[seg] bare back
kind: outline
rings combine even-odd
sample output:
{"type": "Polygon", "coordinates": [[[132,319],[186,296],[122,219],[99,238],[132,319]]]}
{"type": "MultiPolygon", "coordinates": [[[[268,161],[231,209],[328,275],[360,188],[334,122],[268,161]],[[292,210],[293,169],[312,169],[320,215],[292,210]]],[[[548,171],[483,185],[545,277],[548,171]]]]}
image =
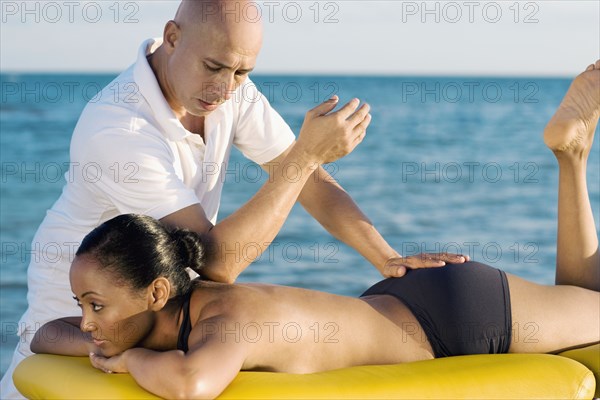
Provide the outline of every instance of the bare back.
{"type": "Polygon", "coordinates": [[[239,346],[245,354],[242,369],[297,373],[307,373],[335,369],[353,365],[385,364],[407,362],[433,358],[432,350],[425,335],[414,335],[414,332],[423,332],[413,315],[402,303],[390,296],[372,296],[361,299],[342,296],[296,288],[259,284],[246,284],[226,285],[202,282],[193,294],[190,309],[191,320],[193,328],[189,338],[190,351],[200,346],[207,341],[217,339],[232,346],[239,346]]]}

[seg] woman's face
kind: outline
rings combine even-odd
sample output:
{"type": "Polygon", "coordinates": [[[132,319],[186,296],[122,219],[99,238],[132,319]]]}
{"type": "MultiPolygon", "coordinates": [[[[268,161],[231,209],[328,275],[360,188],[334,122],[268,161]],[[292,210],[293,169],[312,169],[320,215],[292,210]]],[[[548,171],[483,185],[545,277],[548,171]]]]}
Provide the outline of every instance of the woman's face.
{"type": "Polygon", "coordinates": [[[100,269],[100,264],[92,257],[88,255],[76,256],[70,268],[70,285],[75,299],[82,310],[81,330],[90,333],[99,352],[104,356],[113,356],[135,346],[148,335],[152,328],[154,320],[154,312],[149,307],[149,300],[146,290],[136,291],[129,287],[115,282],[115,278],[109,271],[100,269]]]}

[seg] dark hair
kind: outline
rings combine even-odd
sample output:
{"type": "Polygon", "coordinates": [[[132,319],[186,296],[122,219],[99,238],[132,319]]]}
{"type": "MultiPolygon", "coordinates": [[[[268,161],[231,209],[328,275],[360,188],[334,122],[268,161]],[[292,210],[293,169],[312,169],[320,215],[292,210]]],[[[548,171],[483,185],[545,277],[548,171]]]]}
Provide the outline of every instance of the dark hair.
{"type": "Polygon", "coordinates": [[[166,277],[171,283],[175,296],[182,296],[192,289],[191,279],[185,269],[189,267],[199,274],[206,261],[206,256],[201,237],[197,233],[183,229],[170,230],[154,218],[148,216],[133,214],[123,214],[105,222],[86,235],[75,255],[90,255],[99,262],[100,268],[108,270],[113,273],[118,284],[126,284],[136,291],[145,288],[158,277],[166,277]]]}

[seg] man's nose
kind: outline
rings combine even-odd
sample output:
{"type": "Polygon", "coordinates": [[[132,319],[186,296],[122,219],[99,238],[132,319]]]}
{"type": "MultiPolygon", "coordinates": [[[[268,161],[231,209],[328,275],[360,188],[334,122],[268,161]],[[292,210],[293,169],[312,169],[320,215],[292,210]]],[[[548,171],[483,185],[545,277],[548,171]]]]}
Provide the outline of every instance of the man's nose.
{"type": "Polygon", "coordinates": [[[233,73],[229,73],[223,76],[218,82],[213,82],[209,87],[209,93],[217,99],[221,101],[225,101],[230,99],[235,88],[235,78],[233,73]]]}
{"type": "Polygon", "coordinates": [[[223,86],[225,90],[224,91],[221,95],[222,95],[222,99],[226,100],[225,101],[230,99],[234,90],[235,90],[235,74],[233,73],[229,73],[231,74],[227,74],[227,78],[226,81],[223,86]]]}

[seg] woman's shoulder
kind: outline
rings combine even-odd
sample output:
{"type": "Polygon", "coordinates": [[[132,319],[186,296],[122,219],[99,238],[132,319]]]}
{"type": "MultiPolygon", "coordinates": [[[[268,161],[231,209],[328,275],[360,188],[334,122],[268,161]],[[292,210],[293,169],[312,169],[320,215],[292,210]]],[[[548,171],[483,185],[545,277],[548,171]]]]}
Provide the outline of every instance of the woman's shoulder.
{"type": "Polygon", "coordinates": [[[222,283],[198,279],[192,281],[192,292],[190,295],[190,314],[192,318],[192,324],[198,323],[208,319],[214,319],[219,316],[224,317],[228,315],[236,315],[246,309],[244,298],[247,300],[254,296],[242,292],[246,291],[244,287],[239,285],[222,283]]]}

